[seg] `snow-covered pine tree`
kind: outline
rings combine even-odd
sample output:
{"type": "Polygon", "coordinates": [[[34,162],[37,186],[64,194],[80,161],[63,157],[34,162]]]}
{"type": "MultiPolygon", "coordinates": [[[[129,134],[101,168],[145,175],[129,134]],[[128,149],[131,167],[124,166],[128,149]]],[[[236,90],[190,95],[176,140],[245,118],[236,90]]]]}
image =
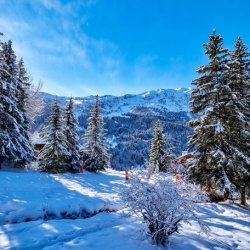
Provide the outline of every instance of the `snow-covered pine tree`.
{"type": "Polygon", "coordinates": [[[190,138],[189,143],[191,148],[195,149],[193,160],[189,170],[193,179],[203,185],[207,185],[208,191],[212,188],[217,190],[227,198],[229,194],[234,188],[229,179],[232,170],[231,145],[227,131],[230,130],[228,122],[230,118],[230,107],[226,105],[233,97],[231,90],[227,82],[227,78],[225,72],[228,51],[222,47],[223,43],[223,38],[214,31],[209,37],[209,42],[204,45],[206,51],[205,53],[209,59],[209,65],[201,66],[197,72],[202,75],[191,83],[196,86],[192,91],[190,105],[192,113],[199,117],[188,124],[194,129],[194,133],[190,138]]]}
{"type": "Polygon", "coordinates": [[[24,117],[23,125],[24,129],[28,132],[29,124],[29,120],[27,114],[27,104],[29,96],[29,92],[31,87],[30,81],[25,68],[23,59],[21,58],[18,63],[17,76],[17,94],[18,106],[19,110],[23,113],[23,119],[24,117]]]}
{"type": "Polygon", "coordinates": [[[79,151],[80,147],[78,133],[78,123],[76,118],[74,114],[74,105],[73,98],[70,98],[70,99],[67,105],[66,105],[63,117],[64,123],[64,133],[66,137],[68,148],[69,154],[70,152],[70,156],[67,160],[68,165],[69,163],[69,170],[73,172],[78,172],[79,170],[79,164],[80,156],[79,151]]]}
{"type": "Polygon", "coordinates": [[[164,149],[163,151],[164,144],[163,137],[163,133],[160,121],[158,120],[155,125],[154,130],[154,135],[153,139],[151,143],[150,156],[150,162],[153,166],[154,167],[154,171],[157,172],[164,171],[163,166],[161,161],[164,154],[164,149]]]}
{"type": "Polygon", "coordinates": [[[81,157],[86,170],[95,172],[99,170],[103,170],[106,168],[110,167],[110,156],[107,147],[105,143],[104,128],[104,123],[103,118],[101,115],[101,110],[99,101],[99,97],[97,95],[96,100],[90,113],[90,117],[88,119],[88,124],[87,129],[85,133],[84,140],[84,147],[81,153],[82,155],[81,157]]]}
{"type": "Polygon", "coordinates": [[[43,128],[40,134],[45,144],[39,155],[39,166],[42,171],[53,173],[57,173],[66,172],[69,168],[69,164],[65,161],[70,157],[70,153],[68,150],[69,146],[68,146],[64,128],[62,113],[61,109],[57,101],[53,101],[51,109],[51,113],[48,119],[47,125],[43,128]]]}
{"type": "Polygon", "coordinates": [[[30,81],[25,68],[23,59],[21,58],[18,63],[18,68],[17,81],[18,79],[17,88],[17,92],[18,102],[21,110],[24,112],[26,111],[26,105],[29,95],[28,93],[31,87],[30,81]]]}
{"type": "Polygon", "coordinates": [[[17,87],[18,83],[17,78],[18,71],[17,69],[16,56],[12,48],[12,42],[8,41],[7,43],[3,43],[0,50],[0,106],[1,104],[0,113],[0,140],[1,144],[0,153],[0,167],[3,162],[7,162],[8,166],[23,167],[32,160],[33,156],[33,149],[28,137],[27,128],[24,124],[24,119],[25,113],[20,109],[17,97],[17,87]]]}
{"type": "MultiPolygon", "coordinates": [[[[6,127],[4,131],[3,121],[5,110],[6,96],[4,96],[4,92],[6,93],[4,90],[6,89],[6,82],[4,78],[5,73],[5,69],[6,65],[5,64],[2,46],[3,46],[3,43],[0,39],[0,143],[1,141],[0,148],[0,169],[2,164],[5,159],[6,155],[5,154],[5,149],[6,145],[4,145],[4,141],[6,143],[7,136],[6,129],[6,127]],[[5,141],[4,139],[5,137],[5,141]]],[[[0,32],[0,37],[4,34],[0,32]]]]}
{"type": "Polygon", "coordinates": [[[243,42],[241,38],[238,38],[234,46],[234,50],[230,52],[230,56],[226,73],[227,73],[228,81],[230,87],[232,91],[233,98],[231,98],[227,105],[230,111],[228,122],[229,125],[228,136],[231,146],[231,156],[232,160],[231,165],[231,170],[229,178],[236,186],[239,191],[240,189],[241,197],[241,203],[245,205],[246,203],[245,193],[246,187],[250,182],[250,104],[249,98],[250,80],[250,75],[248,71],[250,64],[250,55],[247,51],[247,47],[243,42]]]}

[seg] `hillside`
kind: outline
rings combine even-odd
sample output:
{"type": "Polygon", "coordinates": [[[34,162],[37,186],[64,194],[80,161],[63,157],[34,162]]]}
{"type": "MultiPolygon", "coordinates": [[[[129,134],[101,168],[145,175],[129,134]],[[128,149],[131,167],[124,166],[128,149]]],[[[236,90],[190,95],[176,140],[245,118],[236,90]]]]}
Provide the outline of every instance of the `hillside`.
{"type": "MultiPolygon", "coordinates": [[[[187,138],[191,131],[186,124],[190,117],[188,103],[190,94],[189,89],[162,89],[145,92],[137,95],[112,96],[110,95],[100,97],[101,106],[106,125],[108,140],[111,150],[112,156],[112,166],[118,169],[122,169],[125,167],[131,167],[143,165],[148,157],[148,152],[152,135],[152,129],[156,120],[161,120],[164,131],[166,135],[166,141],[171,143],[175,148],[175,153],[178,154],[187,149],[187,138]]],[[[75,106],[75,112],[78,118],[80,127],[80,135],[82,136],[86,127],[86,121],[88,117],[91,106],[96,96],[82,97],[78,97],[74,98],[75,106]]],[[[45,104],[44,114],[38,118],[31,131],[37,131],[45,121],[49,113],[49,105],[56,97],[62,107],[66,104],[68,97],[60,97],[44,93],[42,94],[45,104]]]]}
{"type": "Polygon", "coordinates": [[[96,174],[85,172],[81,174],[68,174],[53,175],[37,172],[14,171],[10,172],[6,171],[0,171],[0,249],[77,249],[94,250],[101,249],[108,250],[113,249],[126,250],[133,249],[140,250],[173,249],[178,250],[183,249],[187,250],[230,249],[244,250],[249,249],[250,241],[250,220],[249,211],[243,209],[231,204],[221,203],[223,204],[204,203],[200,204],[199,217],[209,229],[208,234],[201,233],[197,222],[190,220],[191,224],[184,224],[178,233],[173,234],[170,238],[170,245],[164,248],[153,245],[148,234],[142,234],[142,230],[146,230],[146,225],[142,223],[141,218],[136,216],[129,217],[125,216],[126,211],[118,195],[121,190],[126,187],[127,183],[124,179],[124,172],[109,170],[96,174]]]}

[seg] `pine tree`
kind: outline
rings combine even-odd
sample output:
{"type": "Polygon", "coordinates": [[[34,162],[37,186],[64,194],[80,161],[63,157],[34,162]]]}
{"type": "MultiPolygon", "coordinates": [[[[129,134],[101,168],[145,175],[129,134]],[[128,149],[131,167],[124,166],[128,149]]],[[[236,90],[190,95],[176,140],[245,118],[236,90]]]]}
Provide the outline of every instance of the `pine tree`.
{"type": "Polygon", "coordinates": [[[7,43],[3,43],[1,47],[0,54],[0,123],[0,140],[1,144],[0,153],[0,167],[3,162],[6,161],[11,165],[15,164],[16,167],[23,167],[32,160],[33,156],[33,151],[32,146],[29,140],[27,128],[24,124],[24,120],[25,112],[22,111],[19,106],[17,96],[17,68],[16,57],[14,52],[12,48],[12,42],[10,41],[7,43]]]}
{"type": "Polygon", "coordinates": [[[224,193],[226,199],[234,187],[229,179],[232,169],[231,148],[230,141],[228,137],[228,132],[230,128],[228,124],[228,120],[230,116],[230,107],[227,105],[234,97],[228,84],[226,74],[226,67],[228,51],[222,47],[223,43],[223,39],[214,31],[209,37],[209,42],[204,46],[209,59],[209,64],[199,68],[197,72],[202,75],[202,76],[192,82],[196,87],[192,92],[190,104],[192,113],[198,115],[198,118],[189,123],[192,128],[194,128],[194,133],[191,137],[189,142],[190,146],[196,150],[194,153],[194,158],[190,168],[190,171],[194,180],[203,185],[207,185],[208,190],[214,188],[224,193]]]}
{"type": "Polygon", "coordinates": [[[79,171],[79,161],[80,157],[79,152],[80,147],[79,143],[78,130],[78,125],[77,120],[74,114],[74,105],[73,98],[70,98],[70,99],[67,105],[66,105],[63,118],[64,118],[64,126],[65,126],[64,130],[64,134],[65,134],[68,146],[68,149],[70,156],[67,160],[67,164],[68,163],[70,167],[69,168],[72,172],[76,172],[79,171]]]}
{"type": "Polygon", "coordinates": [[[26,69],[25,68],[23,59],[21,58],[18,63],[17,68],[17,94],[16,92],[17,98],[17,103],[19,111],[23,114],[23,121],[22,125],[24,129],[25,138],[27,138],[27,143],[29,143],[29,148],[33,148],[32,144],[29,138],[29,132],[30,120],[28,116],[27,106],[29,101],[29,93],[31,89],[30,79],[27,75],[26,69]]]}
{"type": "Polygon", "coordinates": [[[158,120],[155,125],[154,130],[154,137],[151,143],[150,158],[150,162],[154,167],[154,171],[156,172],[163,171],[163,166],[161,161],[164,154],[164,150],[163,149],[164,145],[163,136],[163,132],[162,130],[160,121],[158,120]]]}
{"type": "Polygon", "coordinates": [[[90,113],[90,117],[88,119],[88,124],[87,129],[85,133],[84,140],[85,144],[82,153],[82,160],[85,168],[89,171],[94,171],[103,170],[106,168],[110,167],[110,155],[108,154],[108,150],[105,144],[104,127],[104,123],[103,119],[101,115],[101,110],[99,101],[99,97],[97,95],[96,100],[90,113]]]}
{"type": "Polygon", "coordinates": [[[45,143],[45,145],[41,151],[39,155],[39,166],[42,171],[53,173],[57,173],[66,172],[69,168],[69,164],[65,161],[70,157],[70,153],[68,150],[69,146],[67,143],[67,139],[65,133],[63,120],[61,108],[56,100],[52,105],[52,110],[50,115],[48,119],[47,126],[44,127],[41,132],[41,137],[45,143]]]}
{"type": "Polygon", "coordinates": [[[231,146],[231,156],[232,160],[231,165],[231,172],[229,178],[241,193],[241,203],[246,205],[245,193],[246,187],[250,182],[250,105],[249,97],[250,79],[250,75],[248,71],[250,64],[250,55],[247,51],[247,48],[240,37],[235,43],[234,50],[230,52],[230,56],[226,73],[228,78],[228,82],[232,92],[233,98],[229,101],[227,105],[230,111],[229,115],[228,124],[229,128],[228,132],[228,136],[231,146]]]}
{"type": "MultiPolygon", "coordinates": [[[[17,82],[17,96],[19,107],[20,110],[24,113],[26,113],[26,107],[29,96],[29,92],[31,87],[30,80],[28,76],[25,68],[23,59],[21,58],[18,63],[17,82]]],[[[28,121],[27,117],[24,118],[26,119],[25,123],[28,123],[28,121]]]]}

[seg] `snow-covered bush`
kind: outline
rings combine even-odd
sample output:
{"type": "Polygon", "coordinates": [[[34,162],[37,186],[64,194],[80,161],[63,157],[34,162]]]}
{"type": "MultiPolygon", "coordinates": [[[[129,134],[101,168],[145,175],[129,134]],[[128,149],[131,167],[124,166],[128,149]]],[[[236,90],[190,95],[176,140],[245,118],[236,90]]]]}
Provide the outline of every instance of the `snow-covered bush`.
{"type": "Polygon", "coordinates": [[[197,186],[180,181],[176,183],[172,180],[173,177],[163,174],[161,175],[155,175],[149,181],[142,175],[132,179],[130,186],[121,193],[121,197],[129,207],[130,213],[142,216],[144,221],[146,224],[151,235],[153,242],[158,245],[165,245],[168,241],[170,235],[178,231],[181,222],[188,222],[191,218],[196,218],[201,226],[202,226],[195,212],[197,209],[197,202],[205,201],[206,197],[197,186]]]}

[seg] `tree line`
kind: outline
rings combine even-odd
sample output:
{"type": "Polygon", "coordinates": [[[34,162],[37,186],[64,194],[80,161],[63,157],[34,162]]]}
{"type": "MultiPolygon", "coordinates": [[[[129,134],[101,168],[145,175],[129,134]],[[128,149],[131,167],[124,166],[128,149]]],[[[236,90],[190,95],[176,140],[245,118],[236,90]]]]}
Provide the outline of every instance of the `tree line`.
{"type": "MultiPolygon", "coordinates": [[[[29,129],[36,114],[42,110],[43,104],[38,94],[39,86],[34,88],[31,77],[29,77],[25,68],[23,59],[17,60],[11,39],[7,42],[0,41],[0,169],[4,166],[11,167],[24,168],[36,159],[34,153],[33,144],[31,143],[29,129]]],[[[88,126],[84,140],[85,144],[82,147],[79,143],[78,130],[78,122],[74,114],[74,103],[71,97],[63,112],[56,100],[51,106],[52,111],[42,129],[40,135],[45,144],[38,156],[39,167],[41,171],[56,173],[68,171],[75,172],[79,172],[79,165],[81,161],[87,170],[93,171],[102,170],[110,166],[110,157],[106,146],[103,125],[103,119],[101,115],[99,98],[97,97],[88,120],[88,126]]]]}
{"type": "Polygon", "coordinates": [[[28,101],[31,85],[25,69],[23,60],[21,58],[18,62],[10,40],[7,42],[0,42],[0,168],[6,162],[14,166],[24,166],[32,161],[34,153],[32,144],[29,139],[28,130],[30,121],[28,115],[28,101]]]}
{"type": "MultiPolygon", "coordinates": [[[[197,72],[201,75],[192,82],[193,86],[190,103],[191,112],[196,118],[189,122],[189,126],[194,130],[189,139],[190,150],[193,154],[193,158],[189,162],[187,173],[191,180],[205,187],[208,193],[214,190],[223,195],[225,199],[233,197],[235,193],[240,192],[242,204],[246,204],[245,197],[246,190],[250,182],[250,95],[249,85],[250,81],[250,55],[243,41],[239,36],[234,45],[234,50],[231,51],[223,47],[223,38],[214,31],[209,37],[208,43],[204,44],[205,52],[208,58],[208,63],[198,68],[197,72]]],[[[45,145],[38,157],[41,170],[54,173],[68,171],[79,171],[79,161],[89,170],[94,171],[101,170],[110,166],[110,157],[105,140],[104,124],[100,108],[99,98],[97,97],[90,114],[88,121],[88,126],[85,133],[83,147],[79,144],[77,120],[74,115],[73,108],[73,101],[72,97],[63,112],[56,100],[53,104],[51,114],[41,132],[45,145]]],[[[0,162],[0,166],[7,162],[19,167],[23,167],[31,162],[34,158],[33,146],[30,141],[28,129],[31,121],[28,113],[31,96],[31,83],[24,66],[23,59],[17,60],[11,41],[0,43],[0,162]]],[[[150,162],[154,167],[155,171],[167,171],[173,158],[171,145],[167,145],[167,150],[163,150],[164,144],[161,126],[157,121],[155,128],[150,154],[150,162]]]]}
{"type": "MultiPolygon", "coordinates": [[[[242,39],[239,36],[234,45],[234,50],[230,50],[223,48],[223,38],[214,31],[209,37],[209,42],[204,44],[205,52],[209,61],[207,65],[200,66],[197,71],[200,77],[194,80],[190,103],[191,112],[196,118],[189,122],[189,126],[193,129],[193,133],[189,139],[189,146],[193,156],[188,165],[186,171],[189,179],[201,185],[209,194],[215,191],[225,199],[237,197],[237,193],[240,193],[242,204],[246,204],[246,189],[250,183],[250,66],[250,55],[242,39]]],[[[155,170],[167,171],[171,161],[167,161],[167,166],[164,162],[164,156],[166,160],[166,154],[162,149],[164,143],[162,137],[162,130],[160,124],[156,123],[151,149],[150,161],[153,165],[155,170]]]]}
{"type": "Polygon", "coordinates": [[[52,110],[45,125],[41,130],[40,135],[45,144],[38,156],[39,166],[42,171],[53,173],[59,173],[68,171],[73,172],[79,172],[79,165],[81,164],[86,170],[94,172],[100,170],[104,170],[110,166],[110,156],[108,152],[108,149],[105,143],[106,140],[103,127],[104,125],[103,119],[101,115],[99,100],[98,95],[90,113],[88,120],[88,125],[84,137],[84,146],[80,145],[78,133],[78,122],[74,114],[74,105],[73,98],[70,99],[64,110],[61,109],[56,99],[52,105],[52,110]]]}

